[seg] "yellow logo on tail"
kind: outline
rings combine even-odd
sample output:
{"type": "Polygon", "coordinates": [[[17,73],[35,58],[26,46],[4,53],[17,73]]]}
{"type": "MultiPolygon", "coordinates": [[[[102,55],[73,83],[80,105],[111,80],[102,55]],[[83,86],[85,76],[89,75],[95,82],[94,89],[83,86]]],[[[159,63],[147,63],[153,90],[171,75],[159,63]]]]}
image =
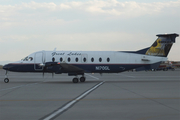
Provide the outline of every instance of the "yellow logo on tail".
{"type": "Polygon", "coordinates": [[[161,56],[166,57],[172,45],[173,44],[169,43],[163,42],[159,37],[148,50],[147,49],[146,55],[159,56],[161,56]]]}

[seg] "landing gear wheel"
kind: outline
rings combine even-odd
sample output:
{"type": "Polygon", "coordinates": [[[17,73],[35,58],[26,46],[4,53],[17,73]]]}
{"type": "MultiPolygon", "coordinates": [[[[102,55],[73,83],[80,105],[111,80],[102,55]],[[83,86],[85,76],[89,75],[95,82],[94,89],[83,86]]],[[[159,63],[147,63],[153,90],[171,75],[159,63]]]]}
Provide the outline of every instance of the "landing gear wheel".
{"type": "Polygon", "coordinates": [[[85,77],[81,77],[80,80],[80,82],[85,82],[86,78],[85,77]]]}
{"type": "Polygon", "coordinates": [[[4,80],[5,83],[8,83],[9,81],[8,77],[7,79],[6,77],[4,80]]]}
{"type": "Polygon", "coordinates": [[[73,80],[73,83],[78,83],[79,82],[78,78],[73,78],[72,82],[73,80]]]}

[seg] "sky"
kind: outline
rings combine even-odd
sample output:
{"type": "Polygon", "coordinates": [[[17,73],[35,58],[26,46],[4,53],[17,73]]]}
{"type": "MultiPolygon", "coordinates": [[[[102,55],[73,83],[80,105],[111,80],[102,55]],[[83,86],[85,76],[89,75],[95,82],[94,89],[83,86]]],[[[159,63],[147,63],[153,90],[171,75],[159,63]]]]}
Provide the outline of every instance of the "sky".
{"type": "MultiPolygon", "coordinates": [[[[172,33],[176,33],[180,34],[180,0],[114,0],[44,0],[39,0],[35,1],[29,0],[0,0],[0,64],[4,64],[11,61],[17,61],[25,57],[34,52],[44,50],[54,50],[55,47],[57,51],[63,50],[92,51],[136,51],[151,46],[153,42],[157,39],[156,34],[172,33]]],[[[178,37],[168,56],[168,60],[180,61],[180,38],[178,37]]]]}

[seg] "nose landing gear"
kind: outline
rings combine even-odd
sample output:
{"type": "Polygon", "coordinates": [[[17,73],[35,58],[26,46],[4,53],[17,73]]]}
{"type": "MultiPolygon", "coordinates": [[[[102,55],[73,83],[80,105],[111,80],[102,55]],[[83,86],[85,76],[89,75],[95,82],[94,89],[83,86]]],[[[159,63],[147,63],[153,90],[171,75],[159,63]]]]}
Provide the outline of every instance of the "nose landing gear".
{"type": "Polygon", "coordinates": [[[4,82],[7,83],[9,82],[8,75],[8,71],[6,69],[6,72],[4,82]]]}
{"type": "Polygon", "coordinates": [[[8,83],[9,81],[8,77],[7,79],[6,77],[4,80],[5,83],[8,83]]]}

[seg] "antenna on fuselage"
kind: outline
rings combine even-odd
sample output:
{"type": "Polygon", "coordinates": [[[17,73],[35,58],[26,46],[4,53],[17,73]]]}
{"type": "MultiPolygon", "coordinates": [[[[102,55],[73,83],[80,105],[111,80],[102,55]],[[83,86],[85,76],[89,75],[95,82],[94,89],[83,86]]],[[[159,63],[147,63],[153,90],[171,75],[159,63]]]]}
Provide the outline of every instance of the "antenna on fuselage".
{"type": "Polygon", "coordinates": [[[56,49],[55,47],[53,51],[56,51],[56,49]]]}

